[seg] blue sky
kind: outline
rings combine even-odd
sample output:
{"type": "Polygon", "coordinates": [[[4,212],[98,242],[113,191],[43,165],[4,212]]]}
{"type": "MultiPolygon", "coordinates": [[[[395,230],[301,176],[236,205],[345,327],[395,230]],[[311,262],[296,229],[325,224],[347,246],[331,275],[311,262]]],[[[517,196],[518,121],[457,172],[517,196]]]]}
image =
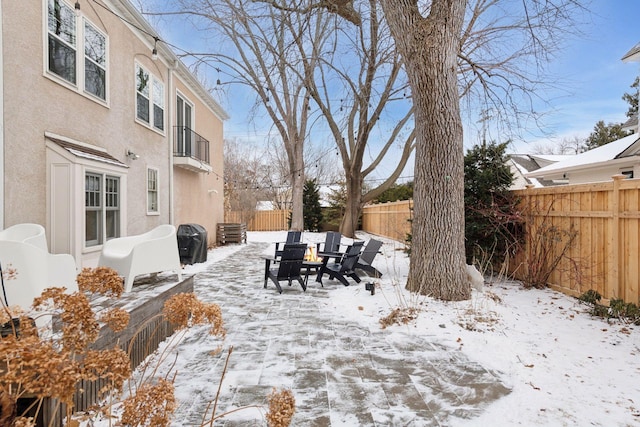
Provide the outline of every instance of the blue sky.
{"type": "Polygon", "coordinates": [[[545,129],[556,134],[552,139],[533,134],[526,138],[526,143],[517,143],[513,151],[526,152],[538,141],[560,140],[576,136],[587,137],[598,120],[603,120],[607,123],[625,121],[628,104],[622,100],[622,95],[631,91],[630,85],[640,73],[640,63],[623,63],[621,57],[640,41],[640,0],[594,0],[591,5],[591,15],[584,18],[589,21],[581,28],[585,36],[566,41],[566,46],[556,60],[549,64],[553,73],[569,83],[564,87],[566,93],[559,92],[551,94],[556,99],[550,100],[553,109],[549,111],[545,129]]]}
{"type": "MultiPolygon", "coordinates": [[[[533,126],[521,130],[522,140],[513,142],[510,151],[521,153],[531,152],[536,145],[551,145],[565,138],[586,138],[598,120],[603,120],[607,123],[624,121],[628,105],[622,99],[623,93],[632,91],[630,86],[640,71],[640,63],[623,63],[621,57],[640,40],[640,0],[592,0],[588,6],[592,13],[577,18],[582,23],[578,28],[583,34],[566,40],[563,48],[549,65],[550,72],[564,82],[560,90],[546,94],[550,104],[541,109],[545,114],[544,133],[533,126]]],[[[235,137],[250,143],[263,144],[271,128],[267,119],[249,111],[256,96],[236,87],[226,93],[213,94],[232,117],[225,123],[225,137],[235,137]]],[[[160,32],[169,42],[187,50],[206,50],[207,43],[194,39],[192,29],[188,26],[154,22],[160,32]]],[[[465,124],[465,148],[470,148],[478,142],[481,132],[479,123],[468,120],[465,124]]],[[[498,134],[489,134],[486,139],[502,141],[509,137],[498,134]]],[[[210,84],[220,77],[224,80],[226,76],[219,76],[214,70],[207,77],[210,84]]],[[[330,138],[320,135],[317,139],[328,141],[314,141],[324,146],[331,146],[330,138]]],[[[388,169],[383,166],[381,176],[392,169],[394,163],[390,161],[388,169]]],[[[408,172],[402,175],[412,175],[408,172]]]]}

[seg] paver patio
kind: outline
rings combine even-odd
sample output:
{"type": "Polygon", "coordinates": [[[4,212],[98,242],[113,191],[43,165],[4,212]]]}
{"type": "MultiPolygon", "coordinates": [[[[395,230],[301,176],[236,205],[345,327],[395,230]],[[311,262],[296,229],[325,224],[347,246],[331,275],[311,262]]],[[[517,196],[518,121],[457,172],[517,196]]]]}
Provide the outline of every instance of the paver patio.
{"type": "MultiPolygon", "coordinates": [[[[189,372],[191,376],[210,379],[210,387],[177,383],[176,394],[180,400],[173,426],[199,426],[209,403],[214,400],[227,355],[227,347],[233,346],[216,413],[221,413],[246,405],[266,405],[266,397],[273,388],[291,388],[296,400],[296,412],[291,426],[448,426],[454,419],[472,419],[491,403],[509,393],[509,388],[502,384],[498,373],[488,371],[459,352],[439,344],[434,337],[409,335],[400,339],[379,328],[369,328],[335,314],[328,305],[328,298],[333,289],[344,286],[338,282],[326,280],[322,288],[310,278],[306,293],[298,286],[283,285],[283,293],[279,295],[272,283],[263,289],[264,262],[261,257],[268,244],[250,242],[234,255],[210,266],[195,276],[195,292],[204,301],[221,305],[227,333],[222,353],[212,357],[213,342],[204,328],[201,334],[189,335],[187,344],[197,344],[201,352],[180,355],[185,359],[177,369],[189,372]]],[[[214,424],[221,426],[265,426],[267,421],[256,410],[237,411],[214,424]]],[[[377,298],[367,293],[363,292],[363,297],[377,298]]]]}

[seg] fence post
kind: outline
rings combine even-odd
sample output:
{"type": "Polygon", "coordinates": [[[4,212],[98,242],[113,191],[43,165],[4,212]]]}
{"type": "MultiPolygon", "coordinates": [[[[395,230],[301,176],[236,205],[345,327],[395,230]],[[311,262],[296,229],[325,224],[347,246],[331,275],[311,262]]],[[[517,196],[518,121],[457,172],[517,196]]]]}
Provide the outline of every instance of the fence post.
{"type": "Polygon", "coordinates": [[[621,288],[621,283],[619,275],[621,259],[620,258],[620,186],[621,182],[626,176],[621,174],[617,174],[612,176],[613,181],[612,198],[611,202],[612,218],[610,245],[611,245],[611,261],[609,279],[609,283],[610,287],[605,298],[609,299],[614,296],[618,298],[625,298],[624,289],[621,288]]]}
{"type": "MultiPolygon", "coordinates": [[[[525,199],[526,197],[525,210],[526,208],[525,214],[529,216],[525,217],[525,221],[530,221],[529,225],[524,227],[530,232],[534,229],[535,225],[535,221],[537,221],[537,216],[534,216],[532,205],[533,194],[534,184],[525,184],[525,199]]],[[[531,250],[531,236],[525,236],[526,240],[524,246],[524,256],[523,265],[524,269],[521,274],[524,279],[529,273],[529,266],[531,250]]]]}

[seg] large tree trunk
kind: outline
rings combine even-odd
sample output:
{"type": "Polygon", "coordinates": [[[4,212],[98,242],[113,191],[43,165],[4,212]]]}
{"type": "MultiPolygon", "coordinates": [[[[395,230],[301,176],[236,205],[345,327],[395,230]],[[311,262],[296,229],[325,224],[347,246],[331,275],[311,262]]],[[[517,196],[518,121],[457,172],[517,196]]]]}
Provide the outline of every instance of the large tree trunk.
{"type": "Polygon", "coordinates": [[[420,16],[415,0],[381,0],[383,9],[397,46],[403,57],[410,84],[415,110],[415,125],[417,131],[414,186],[414,216],[412,226],[412,245],[407,289],[444,300],[461,300],[470,298],[470,284],[466,274],[464,238],[464,207],[463,138],[456,75],[456,62],[460,30],[462,26],[466,4],[466,0],[432,0],[429,17],[420,16]]]}
{"type": "Polygon", "coordinates": [[[350,179],[347,179],[346,186],[346,199],[345,212],[340,227],[340,233],[349,238],[355,238],[355,232],[358,228],[358,221],[362,211],[362,175],[358,173],[354,174],[352,173],[350,179]]]}
{"type": "MultiPolygon", "coordinates": [[[[292,193],[291,220],[290,230],[303,231],[304,227],[303,206],[303,197],[305,178],[304,169],[303,144],[301,141],[288,145],[289,153],[289,169],[291,172],[292,193]]],[[[295,129],[291,134],[297,135],[295,129]]]]}

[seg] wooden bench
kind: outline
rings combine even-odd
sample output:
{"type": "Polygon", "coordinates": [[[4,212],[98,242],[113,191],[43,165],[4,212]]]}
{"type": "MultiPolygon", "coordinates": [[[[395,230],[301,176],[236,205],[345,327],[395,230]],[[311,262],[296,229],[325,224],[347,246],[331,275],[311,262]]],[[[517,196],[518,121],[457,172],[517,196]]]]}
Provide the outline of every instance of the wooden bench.
{"type": "Polygon", "coordinates": [[[217,223],[217,245],[224,245],[228,243],[247,243],[246,230],[246,223],[217,223]]]}

